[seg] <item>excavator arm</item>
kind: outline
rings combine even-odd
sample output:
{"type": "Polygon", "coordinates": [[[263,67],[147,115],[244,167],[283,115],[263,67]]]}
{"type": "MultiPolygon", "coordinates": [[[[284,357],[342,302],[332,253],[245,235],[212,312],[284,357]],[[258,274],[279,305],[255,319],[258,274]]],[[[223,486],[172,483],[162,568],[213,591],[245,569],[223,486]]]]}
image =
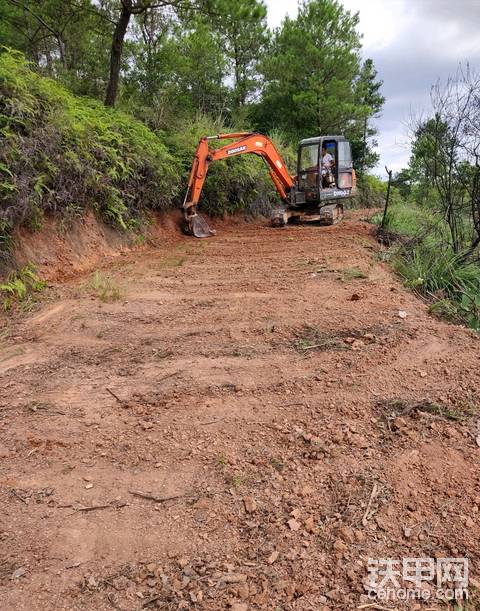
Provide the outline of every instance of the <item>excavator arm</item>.
{"type": "Polygon", "coordinates": [[[294,185],[294,181],[287,170],[283,161],[278,151],[270,139],[266,135],[248,132],[241,132],[205,137],[201,138],[194,156],[183,206],[187,232],[199,237],[207,237],[216,233],[209,228],[206,222],[197,212],[197,207],[210,163],[219,160],[249,153],[262,157],[268,167],[271,178],[282,200],[286,202],[287,194],[294,185]],[[236,140],[220,148],[210,150],[209,141],[219,139],[236,140]]]}

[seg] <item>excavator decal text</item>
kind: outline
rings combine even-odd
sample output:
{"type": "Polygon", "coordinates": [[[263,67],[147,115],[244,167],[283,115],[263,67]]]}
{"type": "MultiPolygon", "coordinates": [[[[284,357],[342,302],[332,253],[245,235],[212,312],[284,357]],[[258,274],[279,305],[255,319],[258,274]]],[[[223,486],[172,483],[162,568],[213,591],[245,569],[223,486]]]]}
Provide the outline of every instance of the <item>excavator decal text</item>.
{"type": "Polygon", "coordinates": [[[228,156],[229,155],[230,155],[244,151],[248,147],[244,146],[239,146],[234,148],[233,148],[226,151],[228,156]]]}

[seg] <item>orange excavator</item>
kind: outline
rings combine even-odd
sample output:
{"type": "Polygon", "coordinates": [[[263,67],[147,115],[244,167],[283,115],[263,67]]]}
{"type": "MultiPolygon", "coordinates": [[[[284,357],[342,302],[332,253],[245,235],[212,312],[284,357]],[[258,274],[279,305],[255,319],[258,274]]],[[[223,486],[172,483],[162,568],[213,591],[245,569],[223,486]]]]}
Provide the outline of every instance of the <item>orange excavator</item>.
{"type": "Polygon", "coordinates": [[[353,195],[355,188],[355,172],[353,168],[350,143],[342,136],[321,136],[301,140],[298,147],[297,175],[292,178],[274,144],[267,136],[258,133],[241,132],[202,137],[194,154],[187,190],[183,204],[184,214],[184,228],[187,233],[199,238],[209,237],[216,234],[197,210],[200,196],[210,163],[219,160],[250,153],[261,157],[265,162],[282,203],[272,213],[272,224],[279,226],[285,225],[292,219],[317,221],[325,225],[331,225],[341,220],[343,213],[343,201],[353,195]],[[219,148],[210,149],[209,140],[236,140],[219,148]]]}

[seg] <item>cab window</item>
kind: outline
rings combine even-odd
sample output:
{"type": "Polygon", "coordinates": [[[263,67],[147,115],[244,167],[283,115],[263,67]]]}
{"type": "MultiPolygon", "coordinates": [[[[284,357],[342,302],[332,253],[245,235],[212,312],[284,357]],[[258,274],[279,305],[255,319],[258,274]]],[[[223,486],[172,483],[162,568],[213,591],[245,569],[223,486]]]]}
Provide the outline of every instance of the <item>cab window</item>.
{"type": "Polygon", "coordinates": [[[320,145],[316,144],[301,146],[300,162],[300,166],[299,171],[302,172],[315,170],[318,171],[318,156],[319,146],[320,145]]]}
{"type": "Polygon", "coordinates": [[[350,144],[351,143],[343,141],[338,143],[338,161],[339,169],[352,169],[352,158],[350,144]]]}

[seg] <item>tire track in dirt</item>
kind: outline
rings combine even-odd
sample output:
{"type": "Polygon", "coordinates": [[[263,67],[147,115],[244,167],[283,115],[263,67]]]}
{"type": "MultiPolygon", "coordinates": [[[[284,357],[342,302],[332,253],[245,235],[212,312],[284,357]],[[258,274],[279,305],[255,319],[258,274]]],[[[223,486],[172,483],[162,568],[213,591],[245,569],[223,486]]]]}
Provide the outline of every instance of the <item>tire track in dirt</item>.
{"type": "Polygon", "coordinates": [[[429,318],[426,305],[407,292],[378,259],[369,226],[356,213],[341,226],[327,228],[292,226],[279,231],[259,225],[222,226],[217,238],[202,243],[185,238],[170,246],[130,253],[106,269],[123,289],[123,297],[112,303],[101,303],[75,282],[56,288],[57,299],[26,318],[16,320],[0,352],[0,540],[0,609],[137,609],[141,607],[167,609],[354,609],[369,602],[364,585],[368,557],[469,556],[473,578],[479,577],[479,448],[475,440],[478,431],[479,341],[470,331],[429,318]],[[443,404],[464,417],[456,422],[432,413],[401,408],[424,400],[443,404]],[[378,490],[366,521],[362,522],[374,484],[378,490]],[[179,497],[160,502],[132,494],[132,490],[156,497],[179,497]],[[361,269],[365,278],[351,278],[350,268],[361,269]],[[406,320],[398,318],[399,309],[409,312],[406,320]],[[17,568],[26,572],[12,580],[17,568]]]}

